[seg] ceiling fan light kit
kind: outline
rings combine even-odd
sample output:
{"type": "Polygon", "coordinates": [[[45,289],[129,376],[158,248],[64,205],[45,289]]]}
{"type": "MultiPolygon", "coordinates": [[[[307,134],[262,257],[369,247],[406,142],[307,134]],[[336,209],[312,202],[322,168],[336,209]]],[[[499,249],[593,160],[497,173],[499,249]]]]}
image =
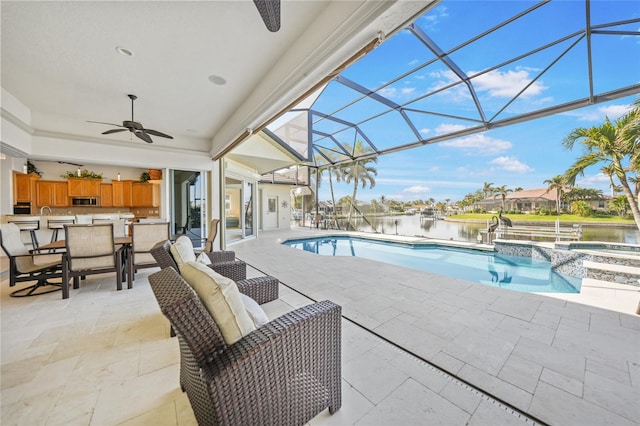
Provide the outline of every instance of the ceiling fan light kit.
{"type": "Polygon", "coordinates": [[[88,121],[92,123],[112,125],[119,128],[107,130],[101,134],[106,135],[126,131],[127,130],[135,135],[135,136],[148,143],[153,143],[153,141],[149,135],[172,139],[174,138],[167,134],[151,129],[145,129],[141,123],[135,121],[134,116],[134,102],[138,96],[131,94],[127,95],[131,100],[131,120],[126,120],[122,122],[122,125],[111,123],[92,121],[88,121]]]}

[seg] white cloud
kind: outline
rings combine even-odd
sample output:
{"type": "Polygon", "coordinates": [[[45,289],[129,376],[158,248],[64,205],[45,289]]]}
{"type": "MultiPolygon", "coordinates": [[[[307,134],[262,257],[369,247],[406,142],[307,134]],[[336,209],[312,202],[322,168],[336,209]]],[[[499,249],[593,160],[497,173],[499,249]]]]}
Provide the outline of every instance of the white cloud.
{"type": "MultiPolygon", "coordinates": [[[[604,183],[609,184],[610,182],[609,176],[608,176],[603,173],[599,173],[595,175],[580,177],[576,179],[579,181],[581,186],[594,185],[604,183]]],[[[614,183],[617,183],[617,178],[616,180],[614,176],[614,183]]]]}
{"type": "Polygon", "coordinates": [[[420,185],[416,185],[416,186],[409,187],[402,190],[402,192],[406,193],[415,194],[419,194],[426,193],[431,191],[430,187],[420,185]]]}
{"type": "Polygon", "coordinates": [[[439,125],[438,125],[435,130],[436,134],[439,135],[447,134],[463,130],[469,127],[464,125],[458,124],[448,124],[444,123],[439,125]]]}
{"type": "Polygon", "coordinates": [[[412,59],[414,60],[409,61],[408,65],[411,66],[417,65],[417,64],[421,62],[417,59],[412,59]]]}
{"type": "Polygon", "coordinates": [[[488,163],[494,166],[498,169],[521,174],[527,173],[533,171],[534,169],[518,160],[514,157],[505,156],[501,156],[496,158],[488,163]]]}
{"type": "Polygon", "coordinates": [[[440,167],[438,166],[433,166],[427,170],[429,173],[433,173],[439,171],[440,169],[440,167]]]}
{"type": "MultiPolygon", "coordinates": [[[[472,78],[471,81],[476,90],[481,91],[487,91],[491,97],[511,98],[517,95],[527,84],[531,83],[532,79],[527,69],[520,68],[520,69],[503,72],[495,70],[472,78]]],[[[540,81],[536,81],[520,96],[525,97],[537,96],[547,89],[540,81]]],[[[475,71],[470,71],[471,75],[475,74],[475,71]]]]}
{"type": "Polygon", "coordinates": [[[441,5],[434,8],[425,15],[420,18],[421,23],[428,29],[432,29],[437,26],[441,19],[446,18],[448,14],[446,6],[441,5]]]}
{"type": "Polygon", "coordinates": [[[607,117],[613,121],[619,118],[626,113],[631,110],[632,106],[630,105],[609,105],[605,106],[601,106],[594,110],[586,111],[579,113],[579,121],[603,121],[607,117]]]}
{"type": "Polygon", "coordinates": [[[386,87],[381,89],[377,92],[378,94],[387,98],[392,98],[397,95],[397,91],[395,88],[391,87],[386,87]]]}
{"type": "Polygon", "coordinates": [[[469,154],[482,155],[495,155],[503,152],[511,148],[512,146],[511,142],[495,138],[489,137],[483,134],[477,134],[462,138],[461,138],[450,141],[441,142],[439,145],[463,150],[469,154]]]}
{"type": "Polygon", "coordinates": [[[425,135],[431,132],[431,129],[427,128],[423,128],[418,131],[422,134],[426,134],[425,135]]]}
{"type": "Polygon", "coordinates": [[[389,99],[397,98],[410,95],[415,91],[415,87],[404,87],[399,90],[394,87],[385,87],[381,89],[376,93],[382,96],[389,99]]]}

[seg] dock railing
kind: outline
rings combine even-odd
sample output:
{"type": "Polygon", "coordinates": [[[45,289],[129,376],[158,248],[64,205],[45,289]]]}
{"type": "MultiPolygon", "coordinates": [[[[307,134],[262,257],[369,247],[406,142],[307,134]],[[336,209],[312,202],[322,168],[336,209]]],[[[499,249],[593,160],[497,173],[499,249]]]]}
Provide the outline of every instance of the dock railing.
{"type": "Polygon", "coordinates": [[[504,239],[510,239],[510,237],[527,237],[531,239],[551,239],[556,241],[569,240],[581,240],[582,236],[582,225],[576,224],[570,227],[566,226],[564,227],[560,226],[560,221],[556,220],[554,227],[546,226],[518,226],[508,227],[501,223],[493,233],[488,233],[489,223],[486,229],[479,230],[478,240],[490,244],[497,238],[504,239]]]}

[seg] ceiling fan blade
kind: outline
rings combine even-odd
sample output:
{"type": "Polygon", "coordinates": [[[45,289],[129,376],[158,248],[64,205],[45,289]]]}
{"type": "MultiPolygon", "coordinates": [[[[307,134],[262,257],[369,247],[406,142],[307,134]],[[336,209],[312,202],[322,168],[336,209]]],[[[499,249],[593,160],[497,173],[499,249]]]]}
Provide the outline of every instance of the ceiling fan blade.
{"type": "Polygon", "coordinates": [[[85,121],[91,123],[102,124],[109,125],[117,127],[125,127],[119,124],[103,122],[93,121],[85,121]]]}
{"type": "Polygon", "coordinates": [[[280,28],[280,0],[253,0],[253,1],[259,12],[268,30],[272,32],[277,32],[280,28]]]}
{"type": "Polygon", "coordinates": [[[101,133],[104,135],[120,132],[126,131],[129,129],[124,128],[120,128],[122,129],[112,129],[101,133]]]}
{"type": "Polygon", "coordinates": [[[157,136],[170,139],[173,139],[173,137],[164,133],[151,129],[144,129],[145,132],[151,135],[157,136]]]}
{"type": "Polygon", "coordinates": [[[148,134],[143,131],[139,130],[136,130],[134,133],[137,137],[148,143],[153,143],[153,141],[148,134]]]}

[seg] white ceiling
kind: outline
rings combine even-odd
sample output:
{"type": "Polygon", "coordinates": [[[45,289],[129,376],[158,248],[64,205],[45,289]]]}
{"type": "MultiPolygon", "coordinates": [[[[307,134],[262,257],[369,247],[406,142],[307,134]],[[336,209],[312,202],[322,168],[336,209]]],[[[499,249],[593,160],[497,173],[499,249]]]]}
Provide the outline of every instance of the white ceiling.
{"type": "MultiPolygon", "coordinates": [[[[84,136],[105,140],[130,141],[130,132],[101,136],[110,126],[85,123],[89,120],[117,123],[130,119],[129,93],[137,95],[135,118],[145,126],[175,136],[174,142],[154,136],[154,146],[175,146],[215,153],[220,151],[247,128],[260,125],[318,81],[382,31],[387,34],[424,8],[428,2],[356,1],[283,1],[281,8],[281,30],[275,34],[267,31],[252,1],[89,2],[41,2],[1,1],[1,82],[3,87],[31,110],[31,126],[35,133],[84,136]],[[207,78],[213,74],[224,77],[226,85],[214,85],[207,78]],[[133,57],[127,57],[115,52],[118,45],[135,52],[133,57]]],[[[145,143],[133,137],[132,143],[145,143]]]]}

